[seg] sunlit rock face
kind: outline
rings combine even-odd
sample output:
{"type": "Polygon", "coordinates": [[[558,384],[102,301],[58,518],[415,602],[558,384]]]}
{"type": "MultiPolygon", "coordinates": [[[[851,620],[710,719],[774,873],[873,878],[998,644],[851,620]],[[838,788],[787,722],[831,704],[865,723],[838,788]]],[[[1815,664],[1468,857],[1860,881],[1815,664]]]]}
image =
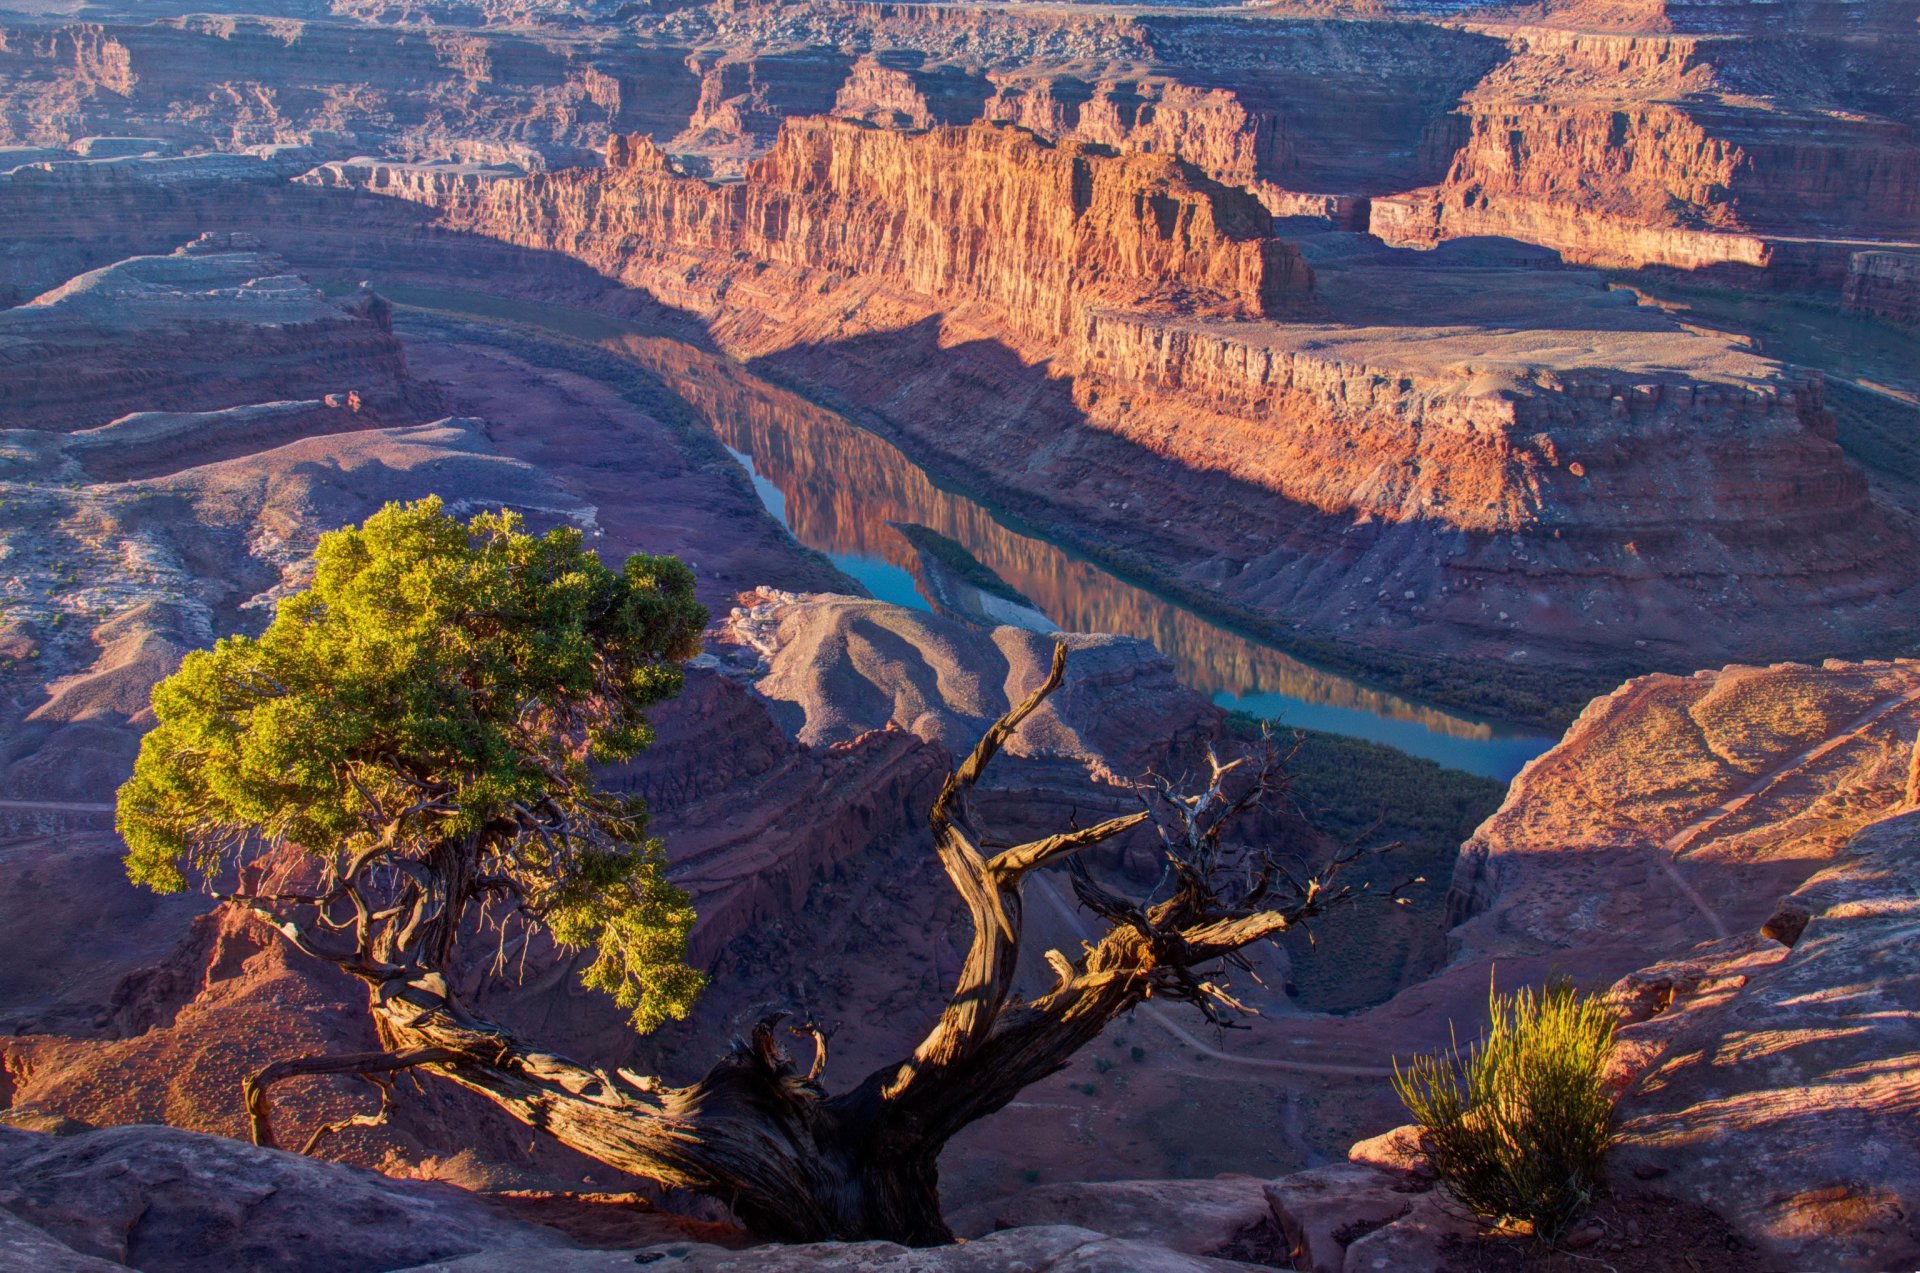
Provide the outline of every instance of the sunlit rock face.
{"type": "Polygon", "coordinates": [[[741,183],[715,185],[684,175],[651,143],[617,140],[607,169],[477,181],[447,171],[357,161],[324,165],[300,180],[318,188],[388,194],[437,209],[443,226],[564,254],[705,318],[721,345],[859,405],[958,472],[990,476],[1054,522],[1069,510],[1079,532],[1141,556],[1190,586],[1360,645],[1511,654],[1516,632],[1587,660],[1671,649],[1696,659],[1747,647],[1764,630],[1784,653],[1843,613],[1865,629],[1897,621],[1888,599],[1913,583],[1904,532],[1880,514],[1835,443],[1820,384],[1718,336],[1685,328],[1585,274],[1487,266],[1465,250],[1414,259],[1328,232],[1294,243],[1273,236],[1252,200],[1165,156],[1112,151],[985,125],[913,133],[816,120],[792,123],[741,183]]]}

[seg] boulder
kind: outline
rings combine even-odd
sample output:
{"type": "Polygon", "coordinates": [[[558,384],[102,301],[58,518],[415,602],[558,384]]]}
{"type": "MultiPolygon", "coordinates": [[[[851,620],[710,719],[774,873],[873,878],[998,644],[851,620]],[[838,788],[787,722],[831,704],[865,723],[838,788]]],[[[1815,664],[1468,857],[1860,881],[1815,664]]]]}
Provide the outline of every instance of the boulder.
{"type": "Polygon", "coordinates": [[[1207,1180],[1179,1180],[1080,1182],[1043,1185],[991,1204],[968,1209],[955,1219],[955,1232],[966,1235],[1036,1226],[1076,1226],[1120,1238],[1146,1241],[1191,1255],[1270,1261],[1283,1254],[1275,1222],[1262,1182],[1250,1176],[1207,1180]]]}
{"type": "Polygon", "coordinates": [[[1425,1187],[1409,1185],[1407,1177],[1362,1164],[1346,1163],[1312,1169],[1269,1182],[1263,1193],[1286,1240],[1293,1267],[1319,1273],[1341,1273],[1349,1247],[1369,1233],[1410,1213],[1418,1194],[1408,1191],[1425,1187]]]}
{"type": "Polygon", "coordinates": [[[82,1254],[8,1212],[0,1209],[0,1268],[34,1271],[38,1273],[107,1273],[125,1269],[124,1265],[82,1254]]]}
{"type": "Polygon", "coordinates": [[[1424,1273],[1446,1267],[1450,1248],[1475,1240],[1481,1227],[1468,1210],[1438,1189],[1413,1196],[1406,1215],[1355,1240],[1345,1251],[1342,1273],[1424,1273]]]}
{"type": "MultiPolygon", "coordinates": [[[[198,1273],[210,1269],[243,1269],[251,1273],[372,1273],[493,1248],[564,1250],[572,1245],[554,1230],[505,1218],[471,1195],[447,1185],[393,1179],[365,1170],[167,1127],[134,1125],[56,1138],[0,1127],[0,1214],[10,1221],[0,1232],[0,1255],[42,1233],[53,1255],[70,1248],[75,1271],[128,1263],[148,1273],[198,1273]]],[[[64,1269],[50,1260],[7,1267],[64,1269]]]]}
{"type": "Polygon", "coordinates": [[[1348,1152],[1349,1162],[1407,1176],[1431,1180],[1434,1174],[1423,1143],[1423,1130],[1416,1124],[1408,1124],[1355,1143],[1348,1152]]]}

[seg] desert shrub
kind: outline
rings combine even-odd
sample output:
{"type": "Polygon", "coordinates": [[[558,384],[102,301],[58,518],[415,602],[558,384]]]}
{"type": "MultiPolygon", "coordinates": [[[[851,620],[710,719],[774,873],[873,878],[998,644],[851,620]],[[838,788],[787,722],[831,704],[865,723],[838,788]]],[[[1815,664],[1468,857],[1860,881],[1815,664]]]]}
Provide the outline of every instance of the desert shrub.
{"type": "Polygon", "coordinates": [[[1580,996],[1568,982],[1556,982],[1537,992],[1526,988],[1512,995],[1489,994],[1490,1026],[1476,1046],[1416,1058],[1403,1070],[1395,1063],[1394,1091],[1425,1132],[1430,1159],[1443,1184],[1468,1207],[1490,1219],[1526,1221],[1540,1239],[1552,1243],[1587,1206],[1614,1130],[1613,1104],[1600,1083],[1616,1024],[1601,1002],[1580,996]]]}

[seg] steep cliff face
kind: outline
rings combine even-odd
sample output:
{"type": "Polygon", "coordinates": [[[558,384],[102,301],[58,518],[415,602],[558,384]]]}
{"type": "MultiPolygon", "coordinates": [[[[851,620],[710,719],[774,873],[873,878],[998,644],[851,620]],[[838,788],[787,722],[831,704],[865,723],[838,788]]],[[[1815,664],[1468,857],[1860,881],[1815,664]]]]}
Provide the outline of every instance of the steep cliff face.
{"type": "Polygon", "coordinates": [[[1069,78],[1022,82],[1003,78],[983,110],[987,118],[1008,121],[1047,137],[1084,139],[1119,149],[1172,154],[1226,184],[1256,188],[1286,166],[1293,150],[1282,120],[1277,115],[1252,113],[1233,90],[1199,88],[1167,79],[1107,81],[1091,85],[1069,78]]]}
{"type": "Polygon", "coordinates": [[[668,143],[669,149],[712,177],[737,177],[746,163],[766,152],[778,134],[782,121],[790,116],[823,115],[833,106],[837,90],[848,74],[850,61],[830,48],[748,58],[732,58],[713,53],[695,53],[688,57],[688,66],[700,79],[700,94],[684,129],[668,143]]]}
{"type": "Polygon", "coordinates": [[[394,191],[439,208],[445,225],[565,254],[706,319],[726,349],[758,358],[895,430],[924,456],[1019,500],[1023,515],[1144,557],[1194,588],[1360,642],[1509,650],[1518,631],[1563,648],[1729,650],[1755,634],[1736,614],[1781,613],[1785,594],[1843,608],[1870,629],[1893,618],[1886,599],[1912,582],[1898,529],[1881,518],[1835,444],[1818,386],[1719,338],[1687,332],[1581,276],[1415,263],[1334,242],[1316,302],[1333,321],[1299,321],[1309,271],[1296,250],[1262,230],[1259,205],[1164,156],[1040,142],[1020,130],[986,125],[914,133],[813,120],[793,123],[742,183],[718,187],[677,175],[656,147],[621,142],[612,169],[476,182],[374,164],[327,165],[302,179],[315,187],[394,191]]]}
{"type": "Polygon", "coordinates": [[[1507,51],[1499,39],[1407,23],[1246,21],[1156,16],[1137,20],[1137,38],[1152,51],[1151,59],[1117,60],[1107,67],[1017,68],[992,72],[996,92],[984,107],[985,117],[1010,121],[1048,137],[1092,140],[1124,149],[1173,154],[1224,183],[1253,188],[1276,214],[1325,213],[1298,200],[1304,195],[1353,199],[1420,186],[1441,177],[1465,130],[1452,111],[1477,78],[1494,70],[1507,51]]]}
{"type": "MultiPolygon", "coordinates": [[[[1864,63],[1853,25],[1812,37],[1597,34],[1519,27],[1508,34],[1513,56],[1466,94],[1460,107],[1467,131],[1443,181],[1431,189],[1399,195],[1376,211],[1375,229],[1393,242],[1430,243],[1441,237],[1507,235],[1560,248],[1570,259],[1628,267],[1654,264],[1693,269],[1720,264],[1771,266],[1770,248],[1755,236],[1909,238],[1920,233],[1920,153],[1911,130],[1911,75],[1886,74],[1864,63]]],[[[1913,48],[1912,32],[1886,21],[1878,37],[1891,46],[1913,48]]]]}
{"type": "Polygon", "coordinates": [[[658,150],[622,141],[607,177],[580,170],[452,188],[442,179],[381,165],[327,164],[302,179],[313,184],[390,192],[447,207],[452,224],[532,246],[560,249],[629,282],[661,283],[705,311],[730,287],[734,253],[744,253],[798,287],[805,278],[884,274],[895,285],[947,305],[992,305],[1012,328],[1036,340],[1062,340],[1096,306],[1249,317],[1280,313],[1309,302],[1313,275],[1295,248],[1271,235],[1253,198],[1207,180],[1167,156],[1113,155],[1078,143],[1052,147],[1019,130],[983,125],[910,134],[830,120],[790,121],[773,150],[737,185],[716,186],[672,174],[658,150]]]}
{"type": "Polygon", "coordinates": [[[984,76],[959,67],[927,67],[923,55],[895,52],[860,59],[837,92],[833,114],[874,124],[911,128],[925,128],[946,124],[965,124],[982,117],[992,87],[984,76]]]}
{"type": "Polygon", "coordinates": [[[1883,318],[1911,326],[1920,325],[1920,253],[1875,251],[1858,253],[1851,258],[1842,301],[1848,310],[1883,318]]]}
{"type": "Polygon", "coordinates": [[[1047,137],[1175,156],[1221,182],[1253,189],[1272,211],[1365,227],[1368,199],[1383,200],[1374,227],[1398,243],[1498,234],[1550,245],[1578,260],[1610,265],[1741,266],[1734,272],[1838,288],[1846,254],[1828,253],[1810,271],[1793,252],[1752,236],[1903,239],[1920,235],[1920,91],[1912,26],[1896,7],[1834,2],[1785,6],[1778,23],[1756,24],[1749,6],[1577,2],[1521,11],[1511,4],[1302,4],[1255,17],[819,2],[620,14],[621,40],[595,39],[595,25],[617,15],[528,11],[529,26],[509,30],[479,8],[419,9],[427,31],[405,31],[406,10],[345,10],[368,20],[175,16],[153,23],[21,22],[0,35],[0,141],[67,142],[90,133],[138,131],[190,145],[306,144],[329,156],[369,153],[514,163],[536,169],[583,161],[613,133],[648,131],[699,174],[733,179],[768,149],[783,119],[829,112],[890,127],[1010,120],[1047,137]]]}

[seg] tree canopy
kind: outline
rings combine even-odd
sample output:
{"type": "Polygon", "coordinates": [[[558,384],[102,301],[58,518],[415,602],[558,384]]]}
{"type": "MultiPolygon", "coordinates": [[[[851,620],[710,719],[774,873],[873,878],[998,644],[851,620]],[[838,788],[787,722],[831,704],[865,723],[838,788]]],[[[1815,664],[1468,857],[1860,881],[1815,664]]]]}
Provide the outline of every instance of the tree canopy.
{"type": "Polygon", "coordinates": [[[463,523],[434,498],[385,507],[364,522],[320,537],[311,587],[286,598],[260,637],[232,636],[189,656],[152,694],[156,719],[117,805],[131,879],[160,891],[180,891],[193,876],[214,880],[246,851],[291,843],[323,859],[322,926],[354,933],[366,967],[445,963],[468,901],[499,901],[567,946],[593,949],[585,984],[613,995],[641,1031],[688,1012],[702,979],[683,963],[693,910],[671,882],[641,800],[599,789],[589,764],[630,758],[652,741],[645,710],[677,694],[707,619],[688,569],[673,557],[630,556],[618,572],[605,566],[572,526],[532,535],[514,512],[485,513],[463,523]],[[380,873],[399,923],[380,923],[359,885],[380,873]]]}

